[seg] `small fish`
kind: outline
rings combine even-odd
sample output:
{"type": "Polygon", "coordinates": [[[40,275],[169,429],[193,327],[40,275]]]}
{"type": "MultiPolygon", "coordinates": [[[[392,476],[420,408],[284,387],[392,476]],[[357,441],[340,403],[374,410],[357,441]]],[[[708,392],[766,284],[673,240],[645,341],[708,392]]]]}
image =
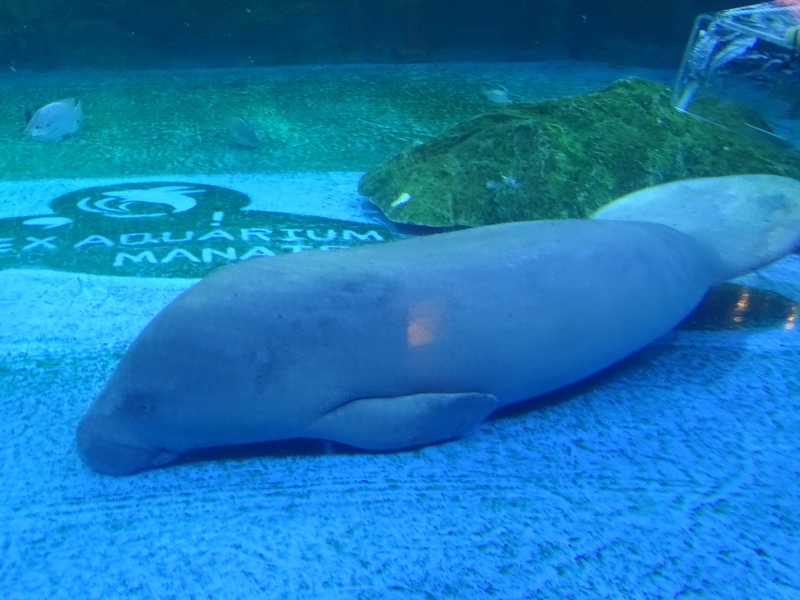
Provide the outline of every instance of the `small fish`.
{"type": "Polygon", "coordinates": [[[510,94],[504,86],[499,85],[495,87],[484,86],[481,91],[482,95],[491,103],[499,105],[506,105],[511,103],[511,99],[510,94]]]}
{"type": "Polygon", "coordinates": [[[243,118],[239,116],[233,116],[228,119],[226,124],[227,128],[228,140],[232,145],[245,148],[254,149],[260,147],[260,141],[254,128],[243,118]]]}
{"type": "Polygon", "coordinates": [[[514,190],[518,189],[519,184],[515,177],[507,176],[501,174],[501,179],[504,184],[510,189],[514,190]]]}
{"type": "Polygon", "coordinates": [[[410,194],[406,192],[402,192],[390,205],[390,207],[394,208],[402,205],[410,201],[412,198],[410,194]]]}
{"type": "Polygon", "coordinates": [[[24,132],[33,139],[39,141],[57,141],[78,131],[84,118],[81,103],[73,98],[69,98],[47,104],[34,112],[30,118],[24,132]]]}

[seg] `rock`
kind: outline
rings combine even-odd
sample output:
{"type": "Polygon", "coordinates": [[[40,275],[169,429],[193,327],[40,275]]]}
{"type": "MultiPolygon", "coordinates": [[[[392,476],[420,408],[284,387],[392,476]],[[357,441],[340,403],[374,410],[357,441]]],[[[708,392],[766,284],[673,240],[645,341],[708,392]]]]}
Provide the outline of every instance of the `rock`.
{"type": "MultiPolygon", "coordinates": [[[[670,87],[633,77],[618,81],[605,89],[573,97],[508,105],[460,124],[428,142],[405,151],[364,174],[358,189],[395,222],[441,227],[470,226],[522,220],[584,218],[609,201],[636,190],[680,179],[750,173],[774,174],[800,178],[800,155],[786,147],[743,135],[676,110],[670,103],[670,87]]],[[[732,126],[745,120],[765,130],[770,127],[747,107],[726,104],[713,107],[717,123],[732,126]]]]}

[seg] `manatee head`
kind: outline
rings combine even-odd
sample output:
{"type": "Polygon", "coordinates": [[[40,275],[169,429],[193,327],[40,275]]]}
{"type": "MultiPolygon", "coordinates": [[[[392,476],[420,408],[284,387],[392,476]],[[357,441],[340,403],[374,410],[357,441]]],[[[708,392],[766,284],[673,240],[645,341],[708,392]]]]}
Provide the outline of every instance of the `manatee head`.
{"type": "Polygon", "coordinates": [[[218,302],[206,302],[203,287],[177,299],[148,324],[122,358],[107,383],[79,424],[77,435],[77,449],[82,460],[94,470],[105,474],[123,475],[166,464],[194,449],[248,442],[259,434],[254,424],[242,417],[255,411],[245,409],[255,401],[257,391],[268,387],[250,375],[255,363],[263,358],[254,348],[260,337],[248,335],[253,327],[236,328],[229,310],[221,310],[218,302]]]}
{"type": "Polygon", "coordinates": [[[79,425],[76,439],[79,456],[90,467],[97,472],[110,475],[126,475],[173,462],[180,454],[150,440],[145,436],[140,436],[115,414],[106,415],[94,410],[85,415],[79,425]]]}
{"type": "MultiPolygon", "coordinates": [[[[104,388],[80,422],[77,432],[77,450],[82,460],[94,470],[104,474],[117,475],[126,475],[172,462],[186,450],[186,444],[178,441],[167,429],[165,419],[174,408],[175,402],[169,395],[169,387],[159,380],[159,374],[137,364],[135,347],[125,356],[104,388]]],[[[180,386],[173,386],[173,392],[177,395],[181,394],[180,386]]]]}

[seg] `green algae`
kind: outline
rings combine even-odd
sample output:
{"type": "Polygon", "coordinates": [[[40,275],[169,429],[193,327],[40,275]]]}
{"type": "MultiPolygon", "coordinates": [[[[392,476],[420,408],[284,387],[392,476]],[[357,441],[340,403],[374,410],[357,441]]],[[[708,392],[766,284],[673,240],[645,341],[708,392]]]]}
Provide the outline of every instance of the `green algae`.
{"type": "Polygon", "coordinates": [[[714,104],[705,108],[717,124],[677,111],[670,103],[670,88],[642,79],[628,77],[602,90],[571,97],[510,105],[462,122],[429,142],[408,149],[366,173],[358,188],[395,221],[430,226],[472,226],[518,220],[584,218],[611,200],[638,189],[686,178],[752,173],[767,173],[800,178],[800,157],[796,153],[759,137],[736,134],[730,128],[747,121],[755,132],[769,126],[745,106],[714,104]]]}

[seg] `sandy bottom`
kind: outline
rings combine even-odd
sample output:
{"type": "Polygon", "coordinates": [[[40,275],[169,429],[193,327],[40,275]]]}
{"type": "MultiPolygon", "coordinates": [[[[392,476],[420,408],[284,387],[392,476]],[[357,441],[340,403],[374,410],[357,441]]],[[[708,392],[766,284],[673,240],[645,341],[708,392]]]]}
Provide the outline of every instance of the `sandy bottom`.
{"type": "Polygon", "coordinates": [[[583,93],[632,74],[669,84],[673,75],[670,71],[562,61],[534,63],[490,64],[366,65],[206,71],[169,71],[110,74],[60,72],[48,75],[4,74],[0,80],[0,179],[25,179],[220,173],[272,173],[328,171],[363,171],[412,144],[423,142],[449,126],[497,107],[487,97],[487,91],[505,90],[510,101],[526,101],[583,93]],[[34,143],[24,135],[26,111],[66,97],[80,98],[85,117],[80,133],[58,143],[34,143]],[[254,127],[261,144],[255,149],[232,147],[227,141],[226,122],[230,116],[243,117],[254,127]]]}

